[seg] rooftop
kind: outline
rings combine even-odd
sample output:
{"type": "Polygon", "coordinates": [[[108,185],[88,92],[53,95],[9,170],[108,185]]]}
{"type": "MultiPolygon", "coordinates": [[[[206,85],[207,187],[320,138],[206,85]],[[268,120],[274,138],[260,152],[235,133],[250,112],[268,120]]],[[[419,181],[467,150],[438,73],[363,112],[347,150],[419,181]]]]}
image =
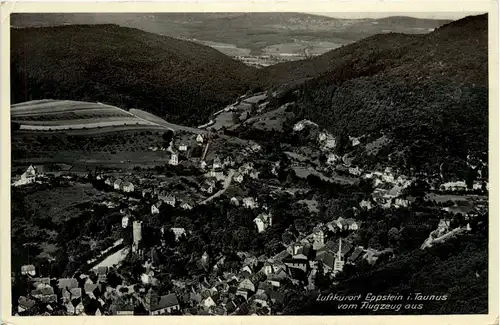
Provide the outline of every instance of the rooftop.
{"type": "Polygon", "coordinates": [[[167,294],[169,295],[165,295],[161,296],[156,306],[152,306],[151,310],[158,310],[170,307],[175,306],[179,304],[178,300],[175,294],[167,294]]]}

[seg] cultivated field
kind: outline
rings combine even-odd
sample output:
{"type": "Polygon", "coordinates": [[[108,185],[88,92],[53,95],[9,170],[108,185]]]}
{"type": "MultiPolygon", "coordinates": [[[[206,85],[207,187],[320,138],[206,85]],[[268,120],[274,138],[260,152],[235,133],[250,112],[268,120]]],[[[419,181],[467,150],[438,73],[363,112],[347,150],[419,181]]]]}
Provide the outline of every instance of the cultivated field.
{"type": "Polygon", "coordinates": [[[273,45],[263,48],[263,51],[268,54],[273,55],[285,56],[289,55],[291,56],[298,55],[300,56],[305,54],[304,50],[308,47],[304,44],[298,43],[286,43],[284,44],[277,44],[273,45]]]}
{"type": "Polygon", "coordinates": [[[232,44],[229,44],[209,41],[191,40],[200,44],[211,47],[229,56],[242,56],[249,55],[251,51],[251,49],[244,48],[240,48],[232,44]]]}
{"type": "Polygon", "coordinates": [[[11,121],[20,124],[20,130],[33,131],[57,131],[94,129],[114,127],[143,127],[157,129],[163,127],[155,123],[136,116],[120,108],[100,103],[94,103],[63,100],[37,100],[16,104],[11,106],[11,121]]]}

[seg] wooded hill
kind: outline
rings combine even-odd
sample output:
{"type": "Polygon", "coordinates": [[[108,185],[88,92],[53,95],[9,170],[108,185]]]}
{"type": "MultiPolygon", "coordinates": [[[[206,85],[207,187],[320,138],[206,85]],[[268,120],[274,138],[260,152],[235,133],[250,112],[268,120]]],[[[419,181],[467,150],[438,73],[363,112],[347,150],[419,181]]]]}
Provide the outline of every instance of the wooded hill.
{"type": "Polygon", "coordinates": [[[210,114],[233,101],[256,84],[252,79],[255,75],[255,69],[247,66],[211,48],[194,43],[114,25],[71,25],[57,27],[12,29],[11,38],[12,102],[16,103],[33,99],[42,99],[46,98],[97,101],[118,106],[126,109],[140,108],[167,119],[171,122],[195,126],[205,123],[210,114]]]}

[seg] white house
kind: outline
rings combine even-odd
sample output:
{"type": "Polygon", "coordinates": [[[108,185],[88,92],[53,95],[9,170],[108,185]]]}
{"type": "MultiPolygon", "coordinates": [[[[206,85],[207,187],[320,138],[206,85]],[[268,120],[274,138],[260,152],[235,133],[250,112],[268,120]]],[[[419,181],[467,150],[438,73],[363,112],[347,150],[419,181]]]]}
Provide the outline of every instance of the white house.
{"type": "Polygon", "coordinates": [[[204,308],[208,309],[214,306],[216,306],[216,304],[212,298],[210,297],[208,297],[202,301],[201,304],[202,304],[204,308]]]}
{"type": "Polygon", "coordinates": [[[182,143],[181,143],[178,148],[180,150],[178,151],[183,151],[183,152],[187,151],[188,148],[186,144],[182,143]]]}
{"type": "Polygon", "coordinates": [[[24,275],[35,276],[36,274],[36,270],[34,265],[25,265],[21,266],[21,274],[24,275]]]}
{"type": "Polygon", "coordinates": [[[261,150],[262,149],[260,145],[258,144],[253,144],[255,145],[252,145],[251,149],[253,150],[251,151],[257,152],[261,150]]]}
{"type": "Polygon", "coordinates": [[[250,172],[249,176],[253,179],[258,179],[259,177],[259,171],[255,170],[254,170],[250,172]]]}
{"type": "Polygon", "coordinates": [[[360,207],[362,208],[366,208],[368,210],[372,209],[372,205],[370,201],[368,200],[362,200],[360,203],[360,207]]]}
{"type": "Polygon", "coordinates": [[[397,198],[394,200],[394,204],[397,206],[402,207],[407,207],[409,204],[409,200],[408,200],[401,198],[397,198]]]}
{"type": "Polygon", "coordinates": [[[478,181],[474,181],[473,184],[473,190],[481,190],[482,188],[482,182],[478,181]]]}
{"type": "Polygon", "coordinates": [[[122,219],[122,228],[126,228],[128,225],[129,220],[128,216],[124,216],[122,219]]]}
{"type": "Polygon", "coordinates": [[[189,200],[184,200],[180,206],[183,209],[187,210],[191,210],[193,208],[194,204],[189,200]]]}
{"type": "Polygon", "coordinates": [[[454,182],[448,182],[440,185],[440,189],[442,190],[451,191],[457,191],[466,190],[467,188],[465,181],[458,181],[454,182]]]}
{"type": "Polygon", "coordinates": [[[202,187],[202,191],[206,192],[210,194],[213,193],[214,187],[212,184],[206,184],[202,187]]]}
{"type": "Polygon", "coordinates": [[[385,172],[382,176],[382,180],[385,182],[392,183],[395,181],[394,176],[391,172],[385,172]]]}
{"type": "Polygon", "coordinates": [[[234,164],[234,162],[230,156],[227,156],[224,160],[223,165],[226,166],[233,166],[234,164]]]}
{"type": "Polygon", "coordinates": [[[349,172],[350,174],[358,176],[361,175],[362,171],[359,167],[349,167],[349,172]]]}
{"type": "Polygon", "coordinates": [[[205,251],[201,258],[201,263],[205,265],[207,265],[209,262],[209,254],[205,251]]]}
{"type": "Polygon", "coordinates": [[[159,214],[160,208],[162,204],[162,201],[161,200],[151,206],[151,213],[154,214],[159,214]]]}
{"type": "Polygon", "coordinates": [[[349,136],[349,138],[351,141],[353,147],[354,147],[360,144],[359,138],[349,136]]]}
{"type": "Polygon", "coordinates": [[[320,143],[326,140],[327,138],[327,133],[323,132],[321,132],[320,134],[319,132],[318,139],[318,140],[320,143]]]}
{"type": "Polygon", "coordinates": [[[149,274],[151,273],[143,273],[141,276],[141,280],[144,285],[147,285],[151,283],[152,281],[151,282],[152,275],[149,274]]]}
{"type": "Polygon", "coordinates": [[[216,168],[218,169],[211,169],[209,173],[210,177],[219,178],[223,178],[224,176],[223,170],[220,168],[216,168]]]}
{"type": "Polygon", "coordinates": [[[323,247],[325,244],[324,242],[325,236],[324,232],[319,227],[315,229],[313,235],[313,249],[316,250],[317,250],[323,247]]]}
{"type": "Polygon", "coordinates": [[[217,156],[216,155],[213,161],[213,165],[212,168],[215,169],[221,168],[222,166],[222,164],[220,158],[217,156]]]}
{"type": "Polygon", "coordinates": [[[20,179],[13,184],[14,186],[18,186],[23,185],[34,183],[36,179],[37,173],[36,168],[31,165],[30,165],[26,171],[21,175],[20,179]]]}
{"type": "Polygon", "coordinates": [[[149,194],[150,196],[152,193],[152,189],[148,188],[144,189],[142,191],[142,196],[145,197],[149,194]]]}
{"type": "Polygon", "coordinates": [[[373,185],[375,187],[380,186],[378,185],[383,184],[382,180],[378,179],[380,178],[375,178],[373,185]]]}
{"type": "Polygon", "coordinates": [[[186,234],[186,232],[184,228],[180,228],[174,227],[170,229],[173,231],[173,232],[175,236],[175,240],[177,241],[179,240],[181,236],[186,234]]]}
{"type": "Polygon", "coordinates": [[[196,140],[198,143],[202,143],[204,142],[204,138],[202,134],[198,134],[196,138],[196,140]]]}
{"type": "Polygon", "coordinates": [[[358,230],[359,228],[359,223],[355,221],[355,220],[351,218],[345,219],[341,217],[338,218],[338,219],[333,222],[342,230],[358,230]]]}
{"type": "Polygon", "coordinates": [[[264,231],[271,225],[272,225],[272,215],[267,213],[261,213],[253,220],[256,225],[258,229],[259,234],[260,233],[264,231]]]}
{"type": "Polygon", "coordinates": [[[121,179],[117,179],[113,184],[114,189],[116,190],[120,190],[121,188],[121,186],[123,182],[121,179]]]}
{"type": "Polygon", "coordinates": [[[178,165],[178,155],[176,153],[172,153],[170,158],[169,160],[169,164],[172,165],[178,165]]]}
{"type": "Polygon", "coordinates": [[[299,131],[303,130],[305,126],[303,121],[301,121],[297,123],[293,126],[293,130],[298,132],[299,131]]]}
{"type": "Polygon", "coordinates": [[[249,173],[253,170],[253,163],[249,162],[251,163],[245,163],[244,165],[240,166],[238,170],[241,174],[245,175],[249,173]]]}
{"type": "Polygon", "coordinates": [[[175,207],[176,199],[174,196],[170,195],[166,196],[163,200],[165,203],[170,205],[174,207],[175,207]]]}
{"type": "Polygon", "coordinates": [[[207,165],[208,164],[204,161],[203,160],[200,164],[201,169],[205,169],[207,165]]]}
{"type": "Polygon", "coordinates": [[[339,156],[333,153],[330,153],[327,158],[327,164],[335,164],[340,158],[339,156]]]}
{"type": "Polygon", "coordinates": [[[323,139],[324,145],[324,147],[327,149],[334,149],[336,146],[336,140],[334,136],[329,133],[326,133],[326,137],[324,141],[323,139]]]}

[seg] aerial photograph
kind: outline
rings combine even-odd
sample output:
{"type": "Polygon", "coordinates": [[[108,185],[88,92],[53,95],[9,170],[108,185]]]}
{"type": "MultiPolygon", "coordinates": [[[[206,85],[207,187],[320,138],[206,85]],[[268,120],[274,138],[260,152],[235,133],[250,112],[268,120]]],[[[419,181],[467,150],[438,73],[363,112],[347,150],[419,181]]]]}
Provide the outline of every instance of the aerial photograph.
{"type": "Polygon", "coordinates": [[[488,14],[483,12],[397,13],[216,12],[154,13],[127,13],[14,13],[10,15],[10,169],[11,299],[13,316],[228,315],[415,315],[488,314],[489,153],[488,122],[488,14]]]}

